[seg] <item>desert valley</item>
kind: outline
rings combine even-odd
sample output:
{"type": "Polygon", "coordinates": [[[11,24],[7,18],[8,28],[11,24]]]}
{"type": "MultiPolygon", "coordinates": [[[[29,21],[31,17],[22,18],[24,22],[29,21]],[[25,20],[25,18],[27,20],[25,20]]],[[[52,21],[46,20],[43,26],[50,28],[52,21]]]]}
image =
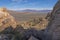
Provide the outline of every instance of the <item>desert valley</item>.
{"type": "Polygon", "coordinates": [[[56,1],[55,0],[51,1],[53,0],[48,1],[48,0],[47,1],[37,0],[38,1],[34,0],[28,0],[30,1],[26,0],[8,0],[10,1],[6,0],[8,1],[4,4],[6,5],[2,4],[6,1],[2,0],[4,1],[1,0],[2,5],[0,3],[0,5],[1,9],[0,7],[0,40],[60,40],[60,0],[56,1]],[[6,7],[1,7],[2,6],[4,6],[6,7]],[[54,3],[57,2],[56,4],[54,3]],[[50,4],[47,4],[48,3],[50,4]],[[38,5],[39,4],[41,5],[38,5]]]}

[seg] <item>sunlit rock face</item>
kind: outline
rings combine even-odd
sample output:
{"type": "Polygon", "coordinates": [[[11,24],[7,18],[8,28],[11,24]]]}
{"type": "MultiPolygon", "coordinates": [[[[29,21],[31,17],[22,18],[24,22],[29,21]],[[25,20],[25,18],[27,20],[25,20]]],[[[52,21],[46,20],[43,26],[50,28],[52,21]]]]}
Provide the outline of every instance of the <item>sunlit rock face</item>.
{"type": "Polygon", "coordinates": [[[16,22],[13,16],[12,16],[8,13],[6,8],[0,8],[0,29],[2,30],[7,27],[9,26],[13,26],[15,29],[16,23],[16,22]]]}
{"type": "Polygon", "coordinates": [[[52,12],[50,18],[51,19],[44,33],[44,36],[46,36],[42,39],[47,40],[60,40],[60,0],[56,3],[55,7],[54,7],[52,12]]]}

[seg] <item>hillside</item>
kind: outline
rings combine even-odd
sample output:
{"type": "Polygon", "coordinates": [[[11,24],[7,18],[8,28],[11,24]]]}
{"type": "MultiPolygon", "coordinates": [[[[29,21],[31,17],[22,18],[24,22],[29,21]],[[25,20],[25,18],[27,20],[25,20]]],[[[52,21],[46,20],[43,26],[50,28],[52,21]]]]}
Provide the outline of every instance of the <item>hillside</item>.
{"type": "Polygon", "coordinates": [[[46,13],[34,12],[23,12],[11,11],[9,10],[8,12],[13,16],[14,16],[17,21],[27,21],[34,18],[45,17],[46,17],[46,16],[48,12],[46,13]]]}
{"type": "Polygon", "coordinates": [[[15,26],[12,28],[16,27],[16,22],[14,17],[9,14],[9,11],[8,13],[6,8],[0,8],[0,31],[9,26],[15,26]]]}
{"type": "Polygon", "coordinates": [[[22,27],[26,29],[30,28],[41,29],[45,29],[47,25],[48,22],[49,21],[44,18],[47,16],[48,12],[44,12],[46,13],[42,12],[41,13],[39,12],[21,12],[9,10],[7,11],[16,19],[17,23],[18,24],[24,26],[22,27]],[[34,18],[36,21],[34,23],[34,18]],[[43,21],[38,20],[40,19],[43,20],[43,21]],[[41,18],[42,18],[43,19],[41,19],[41,18]]]}

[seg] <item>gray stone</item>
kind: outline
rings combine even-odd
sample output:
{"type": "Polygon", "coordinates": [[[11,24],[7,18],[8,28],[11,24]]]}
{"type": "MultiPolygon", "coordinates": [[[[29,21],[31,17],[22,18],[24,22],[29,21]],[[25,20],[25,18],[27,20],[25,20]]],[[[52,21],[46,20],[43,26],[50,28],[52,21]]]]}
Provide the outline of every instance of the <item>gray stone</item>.
{"type": "Polygon", "coordinates": [[[51,14],[50,19],[51,19],[44,33],[44,37],[43,40],[60,40],[60,1],[58,1],[54,7],[54,8],[51,14]]]}
{"type": "Polygon", "coordinates": [[[39,40],[35,38],[36,37],[31,36],[28,40],[39,40]]]}

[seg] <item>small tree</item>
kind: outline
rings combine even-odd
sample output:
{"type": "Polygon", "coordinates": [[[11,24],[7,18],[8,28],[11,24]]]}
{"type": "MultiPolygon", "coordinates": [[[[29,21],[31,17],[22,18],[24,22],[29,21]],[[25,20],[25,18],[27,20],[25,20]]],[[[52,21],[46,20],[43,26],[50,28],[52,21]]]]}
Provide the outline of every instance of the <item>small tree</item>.
{"type": "Polygon", "coordinates": [[[1,34],[13,34],[13,28],[14,27],[10,26],[6,28],[2,31],[1,30],[1,34]]]}

